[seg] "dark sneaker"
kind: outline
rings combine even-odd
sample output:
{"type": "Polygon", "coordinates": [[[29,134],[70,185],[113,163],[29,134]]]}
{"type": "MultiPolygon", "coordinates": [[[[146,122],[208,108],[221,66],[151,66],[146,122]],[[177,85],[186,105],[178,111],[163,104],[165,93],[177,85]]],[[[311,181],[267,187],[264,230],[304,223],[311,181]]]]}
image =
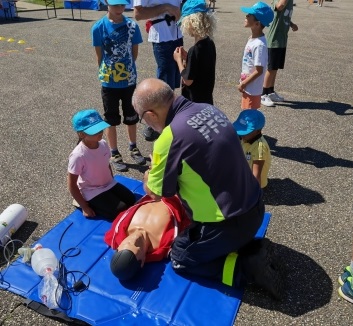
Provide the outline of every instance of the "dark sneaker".
{"type": "Polygon", "coordinates": [[[353,294],[352,281],[352,277],[348,277],[346,281],[338,290],[339,295],[346,300],[351,303],[353,303],[353,294]]]}
{"type": "Polygon", "coordinates": [[[351,269],[350,266],[347,266],[344,270],[344,272],[339,276],[338,281],[341,286],[345,283],[348,278],[348,277],[352,277],[351,269]]]}
{"type": "Polygon", "coordinates": [[[143,157],[138,148],[136,148],[136,147],[129,151],[131,156],[138,165],[145,165],[146,163],[146,159],[143,157]]]}
{"type": "Polygon", "coordinates": [[[160,134],[157,132],[152,128],[148,126],[147,125],[143,131],[143,134],[145,138],[146,141],[154,141],[158,138],[160,134]]]}
{"type": "Polygon", "coordinates": [[[282,296],[284,286],[283,281],[283,276],[282,269],[281,265],[277,262],[275,257],[273,253],[273,249],[272,244],[270,240],[265,238],[260,240],[255,240],[259,246],[255,253],[250,252],[243,257],[246,267],[247,272],[249,273],[255,284],[259,286],[269,292],[275,299],[280,300],[282,296]]]}
{"type": "Polygon", "coordinates": [[[119,153],[120,154],[116,154],[111,157],[110,161],[113,166],[117,171],[122,172],[126,172],[128,171],[128,167],[127,166],[123,161],[121,154],[119,153]]]}
{"type": "Polygon", "coordinates": [[[280,96],[278,93],[274,92],[268,95],[268,96],[272,102],[282,102],[284,101],[284,97],[280,96]]]}

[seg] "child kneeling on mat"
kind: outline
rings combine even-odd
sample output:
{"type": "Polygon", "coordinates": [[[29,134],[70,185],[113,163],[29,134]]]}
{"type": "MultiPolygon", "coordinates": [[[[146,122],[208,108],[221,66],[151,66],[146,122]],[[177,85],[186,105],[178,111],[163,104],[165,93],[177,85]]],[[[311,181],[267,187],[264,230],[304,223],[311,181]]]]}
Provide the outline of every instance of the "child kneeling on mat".
{"type": "Polygon", "coordinates": [[[96,110],[92,109],[88,109],[77,112],[72,119],[73,129],[78,133],[79,141],[77,145],[71,153],[69,157],[68,172],[68,188],[72,196],[82,210],[84,216],[92,218],[99,216],[109,220],[113,220],[119,212],[133,205],[135,201],[135,196],[129,189],[119,183],[114,179],[110,164],[111,153],[108,144],[102,139],[103,135],[103,130],[111,126],[104,121],[96,110]]]}
{"type": "Polygon", "coordinates": [[[239,136],[241,137],[241,143],[245,156],[254,175],[263,189],[268,185],[268,180],[267,178],[271,163],[271,155],[269,146],[266,140],[262,134],[262,129],[265,125],[265,117],[261,111],[249,109],[241,111],[236,121],[233,124],[234,128],[239,136]]]}

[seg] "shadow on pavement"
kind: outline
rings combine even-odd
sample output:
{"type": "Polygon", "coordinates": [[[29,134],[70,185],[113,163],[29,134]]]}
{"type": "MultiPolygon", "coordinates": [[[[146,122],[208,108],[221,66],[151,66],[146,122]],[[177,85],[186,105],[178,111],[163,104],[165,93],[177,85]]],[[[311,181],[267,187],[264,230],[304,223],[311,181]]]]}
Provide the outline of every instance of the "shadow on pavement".
{"type": "Polygon", "coordinates": [[[283,262],[285,271],[285,292],[282,301],[276,301],[270,298],[266,292],[253,286],[248,286],[244,297],[243,302],[253,306],[260,307],[264,309],[277,311],[292,317],[297,317],[322,307],[330,302],[333,290],[333,286],[332,281],[321,266],[308,256],[285,246],[273,243],[275,252],[283,262]]]}
{"type": "Polygon", "coordinates": [[[287,101],[282,103],[281,102],[281,106],[290,107],[288,108],[297,109],[304,109],[325,110],[331,111],[339,115],[353,115],[353,108],[350,104],[337,102],[333,101],[321,102],[323,103],[317,102],[294,102],[296,101],[288,102],[287,101]],[[347,113],[350,109],[351,112],[347,113]]]}
{"type": "Polygon", "coordinates": [[[44,19],[32,18],[20,17],[16,17],[12,19],[6,19],[0,18],[0,24],[12,24],[25,23],[37,21],[47,20],[47,17],[43,18],[44,19]]]}
{"type": "Polygon", "coordinates": [[[299,184],[288,178],[282,179],[274,178],[276,179],[269,179],[268,185],[264,191],[264,197],[263,197],[265,205],[279,206],[282,205],[288,206],[309,205],[324,203],[325,201],[324,197],[319,193],[310,189],[304,187],[299,184]]]}
{"type": "Polygon", "coordinates": [[[73,18],[75,19],[69,18],[56,18],[59,20],[69,21],[82,22],[92,22],[96,21],[96,19],[90,20],[91,19],[87,19],[73,18]]]}
{"type": "Polygon", "coordinates": [[[307,147],[300,147],[276,146],[277,139],[264,135],[267,141],[271,150],[271,154],[274,156],[291,160],[306,164],[312,165],[318,168],[335,167],[342,167],[353,168],[353,161],[348,160],[340,158],[336,158],[322,151],[317,150],[313,148],[307,147]]]}

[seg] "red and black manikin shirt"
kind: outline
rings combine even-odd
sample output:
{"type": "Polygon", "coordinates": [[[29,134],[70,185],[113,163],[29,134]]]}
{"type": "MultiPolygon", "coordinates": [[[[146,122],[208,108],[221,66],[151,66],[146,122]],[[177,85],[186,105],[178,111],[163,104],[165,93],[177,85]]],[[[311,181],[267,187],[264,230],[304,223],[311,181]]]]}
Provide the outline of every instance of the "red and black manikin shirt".
{"type": "MultiPolygon", "coordinates": [[[[167,257],[169,251],[173,240],[176,236],[190,224],[190,220],[186,214],[181,202],[177,196],[167,198],[163,197],[162,202],[168,207],[170,214],[170,220],[163,234],[158,248],[146,254],[146,262],[159,261],[167,257]]],[[[154,201],[154,200],[146,194],[139,202],[125,211],[121,212],[113,222],[110,230],[106,232],[104,239],[105,242],[114,249],[117,249],[120,244],[128,235],[128,228],[135,213],[141,206],[154,201]]]]}

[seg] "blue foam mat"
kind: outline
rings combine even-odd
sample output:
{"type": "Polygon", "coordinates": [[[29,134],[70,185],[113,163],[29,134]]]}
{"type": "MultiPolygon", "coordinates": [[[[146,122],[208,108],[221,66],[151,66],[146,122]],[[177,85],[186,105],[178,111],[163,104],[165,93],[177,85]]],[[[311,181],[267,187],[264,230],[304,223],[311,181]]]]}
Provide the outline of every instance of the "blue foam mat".
{"type": "MultiPolygon", "coordinates": [[[[80,293],[70,293],[71,303],[64,297],[62,301],[63,311],[67,316],[84,321],[92,325],[102,325],[107,326],[114,325],[176,325],[174,326],[207,324],[211,325],[233,325],[240,305],[244,289],[234,289],[214,281],[202,278],[193,277],[189,279],[179,276],[173,271],[169,262],[165,261],[146,264],[141,274],[132,281],[121,282],[110,273],[110,261],[114,251],[106,245],[103,239],[105,233],[110,227],[111,223],[101,220],[94,220],[86,219],[78,209],[72,213],[42,237],[38,242],[45,247],[52,249],[59,259],[61,253],[70,248],[77,248],[70,253],[77,256],[64,258],[63,262],[67,271],[79,271],[88,274],[81,280],[87,285],[90,281],[88,289],[80,293]],[[58,247],[61,238],[61,248],[58,247]]],[[[35,274],[30,265],[23,264],[19,258],[4,271],[0,287],[19,295],[37,302],[41,302],[38,296],[38,285],[42,278],[35,274]]],[[[140,181],[116,175],[116,179],[134,192],[137,199],[144,195],[144,190],[140,181]]],[[[271,213],[265,213],[264,221],[255,237],[264,237],[271,217],[271,213]]],[[[74,283],[72,275],[79,278],[82,273],[74,272],[68,278],[68,283],[74,283]]]]}

